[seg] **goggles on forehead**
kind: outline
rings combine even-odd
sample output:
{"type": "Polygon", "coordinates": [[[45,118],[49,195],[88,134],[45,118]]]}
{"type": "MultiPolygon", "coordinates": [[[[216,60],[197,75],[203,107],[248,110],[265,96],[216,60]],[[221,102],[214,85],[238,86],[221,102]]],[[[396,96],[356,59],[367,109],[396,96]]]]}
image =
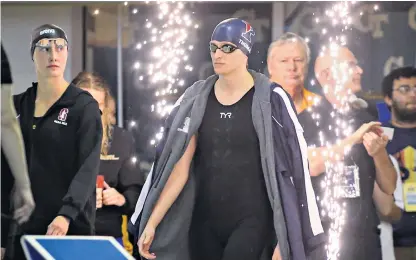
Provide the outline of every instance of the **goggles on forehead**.
{"type": "Polygon", "coordinates": [[[65,39],[61,38],[51,39],[46,38],[39,40],[35,45],[36,47],[45,48],[49,48],[52,46],[52,42],[55,42],[55,45],[59,48],[57,49],[61,49],[67,46],[67,42],[65,39]]]}
{"type": "Polygon", "coordinates": [[[210,51],[214,53],[219,49],[223,52],[228,54],[233,52],[238,48],[230,44],[224,44],[223,46],[219,47],[213,43],[210,43],[210,51]]]}

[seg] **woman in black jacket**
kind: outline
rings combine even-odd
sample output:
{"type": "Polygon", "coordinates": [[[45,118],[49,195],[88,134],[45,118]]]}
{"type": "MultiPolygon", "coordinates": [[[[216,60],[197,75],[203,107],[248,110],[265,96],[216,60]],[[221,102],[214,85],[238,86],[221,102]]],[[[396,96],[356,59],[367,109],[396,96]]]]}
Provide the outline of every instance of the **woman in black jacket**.
{"type": "Polygon", "coordinates": [[[115,125],[115,103],[109,88],[102,78],[96,75],[85,72],[81,72],[73,81],[76,86],[90,93],[97,101],[102,112],[103,137],[101,147],[99,175],[104,176],[104,189],[97,188],[97,192],[96,235],[114,236],[122,245],[122,216],[127,215],[130,219],[130,215],[134,212],[135,204],[139,196],[144,179],[138,168],[137,163],[134,157],[133,137],[131,133],[120,128],[115,125]]]}
{"type": "Polygon", "coordinates": [[[67,235],[93,235],[95,224],[95,184],[99,167],[99,160],[102,135],[102,128],[98,104],[90,94],[65,81],[64,75],[68,54],[68,38],[62,28],[51,24],[45,24],[33,30],[32,41],[30,52],[35,66],[38,81],[24,92],[13,97],[16,111],[23,137],[30,181],[36,207],[30,218],[20,229],[14,240],[13,248],[6,248],[7,259],[24,259],[19,236],[25,234],[62,236],[67,235]]]}

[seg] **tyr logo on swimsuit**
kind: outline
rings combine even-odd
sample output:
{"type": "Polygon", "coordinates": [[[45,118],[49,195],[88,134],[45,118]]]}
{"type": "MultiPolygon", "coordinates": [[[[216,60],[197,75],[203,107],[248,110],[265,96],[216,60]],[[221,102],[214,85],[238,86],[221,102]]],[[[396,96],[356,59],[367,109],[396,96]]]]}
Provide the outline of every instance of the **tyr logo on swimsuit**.
{"type": "Polygon", "coordinates": [[[223,118],[231,118],[232,114],[231,112],[226,113],[224,112],[220,112],[220,117],[223,118]]]}

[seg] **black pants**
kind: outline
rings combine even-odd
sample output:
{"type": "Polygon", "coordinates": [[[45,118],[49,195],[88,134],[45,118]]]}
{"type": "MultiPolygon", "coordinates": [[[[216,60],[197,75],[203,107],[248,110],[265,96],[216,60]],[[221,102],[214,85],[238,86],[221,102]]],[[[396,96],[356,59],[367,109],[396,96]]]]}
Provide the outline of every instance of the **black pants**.
{"type": "Polygon", "coordinates": [[[380,241],[378,236],[370,236],[366,237],[350,237],[346,239],[341,240],[340,256],[338,259],[341,260],[365,260],[369,259],[374,260],[382,260],[381,247],[380,241]]]}
{"type": "Polygon", "coordinates": [[[6,248],[5,260],[26,260],[23,249],[20,242],[22,235],[18,235],[11,238],[9,238],[9,240],[11,239],[14,241],[13,242],[9,244],[10,246],[6,248]]]}
{"type": "MultiPolygon", "coordinates": [[[[230,230],[224,229],[220,229],[214,225],[209,221],[193,221],[191,229],[191,248],[192,260],[259,260],[264,252],[264,250],[271,250],[273,226],[269,222],[261,221],[252,217],[240,221],[230,230]]],[[[271,255],[267,258],[270,259],[271,255]]]]}
{"type": "Polygon", "coordinates": [[[1,214],[2,212],[1,221],[1,247],[6,249],[5,260],[25,260],[22,248],[20,245],[20,236],[14,236],[21,228],[13,218],[13,213],[11,201],[12,201],[11,192],[14,185],[14,179],[11,172],[8,162],[4,154],[1,148],[1,214]]]}
{"type": "Polygon", "coordinates": [[[1,215],[1,247],[5,248],[7,245],[7,240],[10,226],[13,222],[13,213],[11,209],[11,193],[14,183],[14,179],[11,172],[8,162],[3,152],[3,149],[1,149],[1,215]]]}
{"type": "Polygon", "coordinates": [[[21,243],[21,237],[24,235],[45,235],[50,221],[33,221],[33,214],[29,221],[20,226],[16,222],[12,223],[15,224],[11,226],[11,231],[8,238],[8,245],[6,249],[6,253],[5,260],[25,260],[24,252],[21,243]]]}

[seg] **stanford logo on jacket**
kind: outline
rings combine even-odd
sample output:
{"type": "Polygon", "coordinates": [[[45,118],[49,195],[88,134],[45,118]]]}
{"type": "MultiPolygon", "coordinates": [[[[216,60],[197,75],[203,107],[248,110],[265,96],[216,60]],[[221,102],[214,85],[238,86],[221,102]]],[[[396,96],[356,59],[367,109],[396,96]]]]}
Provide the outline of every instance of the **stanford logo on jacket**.
{"type": "Polygon", "coordinates": [[[57,118],[59,120],[54,120],[54,122],[58,124],[67,125],[66,118],[67,120],[67,116],[69,112],[69,109],[68,108],[65,108],[61,109],[57,118]]]}

